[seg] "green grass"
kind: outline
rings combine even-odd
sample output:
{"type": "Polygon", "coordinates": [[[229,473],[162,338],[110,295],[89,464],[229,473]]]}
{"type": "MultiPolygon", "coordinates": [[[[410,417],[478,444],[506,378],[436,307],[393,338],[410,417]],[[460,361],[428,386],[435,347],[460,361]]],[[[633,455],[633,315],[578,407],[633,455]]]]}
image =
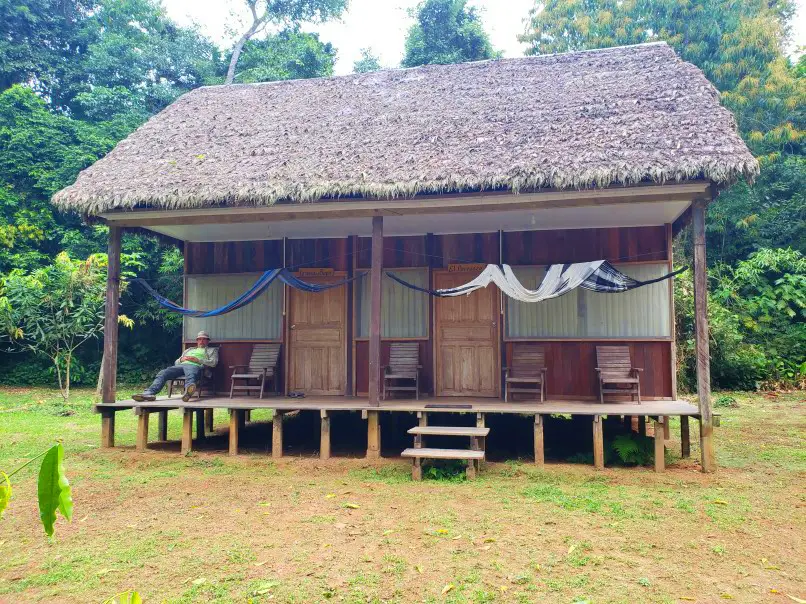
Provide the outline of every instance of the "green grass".
{"type": "MultiPolygon", "coordinates": [[[[224,449],[181,456],[176,449],[134,452],[136,419],[129,411],[117,414],[115,450],[99,449],[99,417],[90,411],[92,392],[79,390],[67,406],[50,390],[0,390],[0,469],[8,472],[61,438],[76,507],[72,525],[59,520],[55,539],[48,541],[38,523],[34,466],[15,475],[12,502],[0,524],[0,602],[54,601],[97,602],[128,589],[138,589],[148,602],[563,602],[679,602],[681,597],[699,601],[773,602],[805,597],[806,566],[798,553],[806,532],[802,483],[806,467],[803,393],[774,396],[730,393],[731,405],[720,408],[723,425],[715,431],[719,473],[705,477],[696,467],[697,424],[692,422],[693,460],[679,460],[678,422],[672,422],[672,466],[660,476],[645,468],[610,468],[600,473],[585,465],[555,464],[539,470],[526,460],[487,465],[477,481],[461,481],[450,467],[435,480],[412,483],[408,463],[394,459],[371,464],[359,459],[286,458],[276,463],[263,452],[230,458],[224,449]]],[[[169,438],[179,439],[180,417],[169,415],[169,438]]],[[[216,412],[216,425],[225,433],[226,413],[216,412]]],[[[254,419],[268,421],[268,410],[254,419]]]]}

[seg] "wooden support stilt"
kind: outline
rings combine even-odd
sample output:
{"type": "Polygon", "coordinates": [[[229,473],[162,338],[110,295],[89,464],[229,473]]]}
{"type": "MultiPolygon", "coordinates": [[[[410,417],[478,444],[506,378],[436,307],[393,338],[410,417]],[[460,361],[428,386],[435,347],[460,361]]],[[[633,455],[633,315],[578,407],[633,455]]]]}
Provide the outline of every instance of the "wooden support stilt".
{"type": "Polygon", "coordinates": [[[681,458],[690,458],[690,427],[689,416],[681,416],[680,420],[681,438],[681,458]]]}
{"type": "Polygon", "coordinates": [[[413,458],[412,473],[412,479],[416,481],[422,481],[422,466],[420,458],[413,458]]]}
{"type": "Polygon", "coordinates": [[[192,410],[186,409],[182,409],[183,415],[182,431],[181,450],[181,454],[186,454],[192,451],[193,421],[193,414],[192,410]]]}
{"type": "Polygon", "coordinates": [[[380,411],[368,411],[367,417],[368,423],[368,441],[366,458],[370,460],[380,459],[381,445],[380,411]]]}
{"type": "Polygon", "coordinates": [[[238,416],[239,428],[244,429],[246,424],[247,412],[248,414],[249,410],[242,410],[242,411],[238,416]]]}
{"type": "Polygon", "coordinates": [[[602,416],[597,415],[593,417],[593,443],[594,465],[595,469],[599,470],[604,469],[604,449],[602,416]]]}
{"type": "Polygon", "coordinates": [[[654,468],[656,472],[663,472],[665,468],[664,428],[664,423],[669,419],[661,416],[654,422],[654,468]]]}
{"type": "Polygon", "coordinates": [[[275,410],[272,422],[272,458],[278,459],[283,457],[283,414],[281,411],[275,410]]]}
{"type": "Polygon", "coordinates": [[[214,432],[214,409],[205,409],[205,428],[208,433],[214,432]]]}
{"type": "Polygon", "coordinates": [[[381,358],[381,301],[383,246],[383,216],[374,216],[372,221],[371,259],[370,278],[370,315],[369,338],[369,370],[368,385],[369,405],[379,407],[380,392],[381,358]]]}
{"type": "Polygon", "coordinates": [[[195,410],[196,426],[196,435],[198,440],[203,440],[205,437],[205,427],[204,410],[195,410]]]}
{"type": "Polygon", "coordinates": [[[168,423],[168,410],[163,410],[158,412],[158,440],[163,442],[167,441],[168,423]]]}
{"type": "Polygon", "coordinates": [[[320,417],[321,426],[320,435],[320,459],[325,460],[329,459],[331,456],[331,422],[327,410],[320,410],[320,417]]]}
{"type": "Polygon", "coordinates": [[[136,450],[141,452],[147,450],[149,419],[149,412],[144,409],[140,409],[137,418],[136,450]]]}
{"type": "Polygon", "coordinates": [[[418,425],[421,427],[427,427],[428,423],[428,416],[427,412],[417,412],[418,425]]]}
{"type": "Polygon", "coordinates": [[[670,419],[667,415],[663,423],[663,436],[664,440],[668,440],[671,438],[670,429],[670,423],[669,419],[670,419]]]}
{"type": "MultiPolygon", "coordinates": [[[[480,412],[476,414],[476,427],[480,427],[482,428],[486,427],[486,418],[484,413],[480,412]]],[[[481,469],[483,465],[486,460],[486,437],[479,437],[479,444],[481,448],[485,453],[485,457],[483,461],[478,462],[478,468],[481,469]]]]}
{"type": "Polygon", "coordinates": [[[245,410],[243,416],[244,414],[244,423],[245,423],[251,422],[251,410],[245,410]]]}
{"type": "Polygon", "coordinates": [[[474,460],[468,460],[466,470],[466,476],[468,480],[474,480],[476,477],[476,465],[474,460]]]}
{"type": "Polygon", "coordinates": [[[534,417],[534,460],[536,465],[543,468],[545,461],[544,436],[544,421],[542,415],[536,414],[534,417]]]}
{"type": "Polygon", "coordinates": [[[716,470],[716,464],[713,440],[713,421],[711,405],[710,370],[710,361],[707,310],[707,275],[705,229],[705,210],[708,203],[704,200],[695,200],[692,204],[692,220],[694,251],[694,296],[696,367],[698,397],[700,416],[700,432],[701,468],[703,472],[712,472],[716,470]]]}
{"type": "Polygon", "coordinates": [[[115,444],[115,412],[110,410],[106,410],[102,412],[101,421],[102,426],[101,435],[101,448],[112,448],[115,444]]]}
{"type": "Polygon", "coordinates": [[[241,416],[244,412],[237,409],[230,409],[229,412],[230,415],[229,420],[229,455],[234,456],[238,455],[239,440],[239,436],[241,425],[241,416]]]}
{"type": "Polygon", "coordinates": [[[641,436],[645,436],[647,435],[646,424],[646,417],[644,416],[639,416],[638,419],[638,434],[641,436]]]}

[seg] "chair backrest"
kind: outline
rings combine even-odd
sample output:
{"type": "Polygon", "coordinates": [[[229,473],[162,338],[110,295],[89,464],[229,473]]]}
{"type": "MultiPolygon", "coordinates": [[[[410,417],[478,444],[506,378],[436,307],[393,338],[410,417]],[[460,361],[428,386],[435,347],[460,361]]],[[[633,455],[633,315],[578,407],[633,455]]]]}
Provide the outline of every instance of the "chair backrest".
{"type": "Polygon", "coordinates": [[[603,376],[614,377],[630,377],[632,366],[630,355],[630,351],[628,346],[596,346],[597,362],[597,367],[600,368],[603,376]]]}
{"type": "Polygon", "coordinates": [[[541,375],[542,371],[545,367],[545,351],[543,346],[537,346],[533,344],[521,343],[514,343],[512,351],[511,368],[511,376],[520,378],[537,377],[541,375]]]}
{"type": "Polygon", "coordinates": [[[419,342],[393,342],[390,346],[390,360],[389,364],[390,370],[394,373],[402,373],[400,372],[412,373],[416,372],[419,361],[419,342]]]}
{"type": "Polygon", "coordinates": [[[262,373],[264,368],[275,369],[278,363],[280,354],[281,344],[277,343],[269,344],[254,344],[249,364],[249,373],[262,373]]]}

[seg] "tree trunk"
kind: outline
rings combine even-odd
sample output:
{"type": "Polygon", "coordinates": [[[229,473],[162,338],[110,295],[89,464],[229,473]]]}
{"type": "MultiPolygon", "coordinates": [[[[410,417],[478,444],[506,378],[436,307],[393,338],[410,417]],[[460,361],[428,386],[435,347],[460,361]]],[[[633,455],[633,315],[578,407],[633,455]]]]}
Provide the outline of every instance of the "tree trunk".
{"type": "Polygon", "coordinates": [[[258,17],[256,10],[256,3],[246,0],[253,17],[253,22],[249,29],[243,34],[234,47],[227,74],[225,84],[229,85],[233,83],[235,75],[235,70],[241,53],[245,44],[260,28],[264,24],[268,14],[268,8],[262,17],[258,17]]]}
{"type": "Polygon", "coordinates": [[[70,374],[72,357],[71,353],[68,353],[66,359],[65,384],[65,392],[63,395],[66,404],[69,398],[70,392],[70,374]]]}

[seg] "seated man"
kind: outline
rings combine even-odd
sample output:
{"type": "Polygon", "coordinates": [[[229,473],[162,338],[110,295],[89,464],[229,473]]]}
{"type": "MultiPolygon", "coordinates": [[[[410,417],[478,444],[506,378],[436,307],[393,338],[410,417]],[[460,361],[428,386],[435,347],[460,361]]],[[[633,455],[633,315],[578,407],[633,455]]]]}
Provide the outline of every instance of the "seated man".
{"type": "Polygon", "coordinates": [[[156,395],[168,380],[184,378],[184,389],[182,400],[187,403],[196,390],[198,379],[205,367],[215,367],[218,362],[218,349],[210,346],[210,335],[204,331],[199,331],[196,340],[196,347],[185,350],[180,358],[176,360],[174,366],[166,368],[159,372],[151,385],[140,394],[133,395],[133,400],[140,402],[156,400],[156,395]]]}

